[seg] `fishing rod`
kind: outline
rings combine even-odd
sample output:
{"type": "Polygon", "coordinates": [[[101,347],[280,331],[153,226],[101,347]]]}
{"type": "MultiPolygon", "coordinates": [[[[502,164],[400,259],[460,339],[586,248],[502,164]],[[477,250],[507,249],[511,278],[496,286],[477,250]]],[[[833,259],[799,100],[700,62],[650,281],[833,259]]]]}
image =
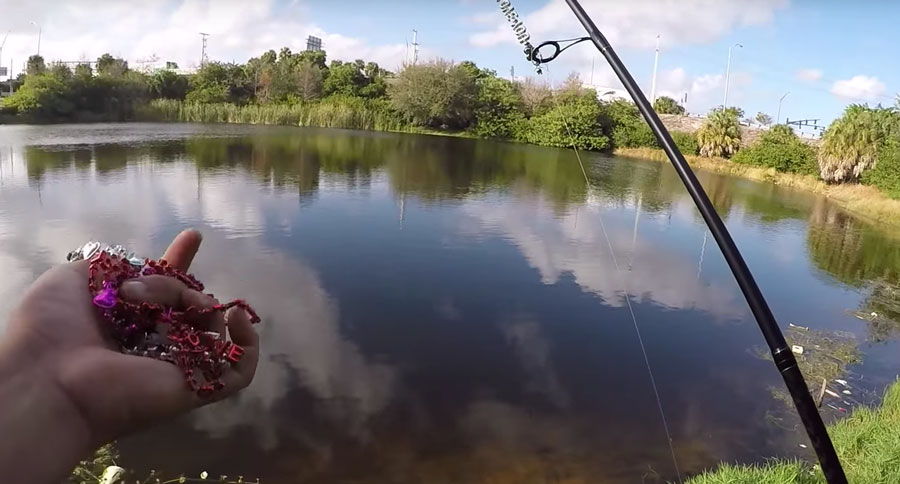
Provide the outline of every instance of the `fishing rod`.
{"type": "Polygon", "coordinates": [[[826,428],[811,395],[791,349],[788,345],[762,293],[734,241],[696,176],[649,102],[609,43],[577,0],[565,0],[568,5],[589,36],[561,41],[546,41],[533,48],[525,27],[508,0],[496,0],[524,48],[526,56],[541,73],[540,66],[553,60],[565,50],[580,42],[591,41],[605,58],[632,98],[677,172],[723,254],[749,306],[768,345],[775,364],[783,379],[814,449],[827,482],[831,484],[847,484],[847,479],[826,428]],[[542,55],[541,49],[551,49],[547,55],[542,55]]]}

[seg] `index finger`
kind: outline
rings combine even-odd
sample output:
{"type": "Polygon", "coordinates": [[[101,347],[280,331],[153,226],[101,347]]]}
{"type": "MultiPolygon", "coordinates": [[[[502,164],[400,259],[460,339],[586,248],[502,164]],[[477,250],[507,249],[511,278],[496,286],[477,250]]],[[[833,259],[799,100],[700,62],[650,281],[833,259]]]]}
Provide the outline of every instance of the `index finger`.
{"type": "Polygon", "coordinates": [[[166,261],[174,268],[181,271],[187,271],[191,265],[192,261],[199,249],[202,239],[201,233],[195,229],[189,229],[183,231],[176,236],[165,252],[161,259],[166,261]]]}

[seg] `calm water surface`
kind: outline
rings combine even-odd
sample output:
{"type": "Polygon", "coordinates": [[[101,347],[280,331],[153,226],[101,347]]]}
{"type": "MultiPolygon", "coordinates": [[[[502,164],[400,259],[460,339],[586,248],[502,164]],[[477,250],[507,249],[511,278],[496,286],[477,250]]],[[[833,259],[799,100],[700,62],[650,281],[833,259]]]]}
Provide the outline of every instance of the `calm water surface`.
{"type": "MultiPolygon", "coordinates": [[[[193,270],[220,298],[245,297],[260,311],[263,355],[254,384],[239,396],[120,442],[126,465],[178,474],[246,475],[270,483],[658,482],[676,476],[625,296],[630,297],[656,379],[681,471],[690,475],[723,461],[758,461],[770,455],[805,455],[799,445],[807,441],[792,414],[770,394],[780,380],[771,363],[754,355],[764,342],[725,263],[672,169],[666,164],[588,155],[588,171],[594,187],[588,190],[572,152],[531,146],[449,138],[347,131],[265,127],[132,124],[0,128],[0,327],[27,284],[89,238],[121,243],[147,255],[159,255],[174,235],[187,226],[201,228],[206,238],[193,270]]],[[[852,218],[822,198],[769,185],[703,173],[700,177],[742,250],[780,322],[850,332],[858,339],[864,359],[849,374],[873,401],[900,368],[900,348],[890,327],[872,326],[849,313],[875,307],[898,278],[900,263],[896,239],[852,218]]]]}

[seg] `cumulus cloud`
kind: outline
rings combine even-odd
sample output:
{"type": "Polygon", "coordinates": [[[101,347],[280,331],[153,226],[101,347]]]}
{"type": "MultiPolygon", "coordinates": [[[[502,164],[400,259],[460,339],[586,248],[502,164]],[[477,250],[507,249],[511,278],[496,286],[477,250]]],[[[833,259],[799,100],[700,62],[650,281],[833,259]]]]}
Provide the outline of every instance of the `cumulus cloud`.
{"type": "Polygon", "coordinates": [[[468,23],[476,25],[492,25],[496,23],[498,18],[498,14],[496,10],[490,10],[488,11],[482,11],[465,18],[464,20],[468,23]]]}
{"type": "MultiPolygon", "coordinates": [[[[712,107],[721,104],[722,96],[724,92],[724,75],[720,73],[714,74],[709,73],[696,75],[690,75],[683,67],[659,72],[657,95],[670,97],[680,101],[686,93],[689,107],[693,112],[703,112],[712,107]]],[[[729,96],[738,101],[741,97],[742,89],[750,85],[753,79],[749,73],[737,71],[731,73],[729,91],[729,96]]]]}
{"type": "Polygon", "coordinates": [[[795,78],[802,81],[810,82],[814,82],[820,80],[823,76],[823,72],[819,69],[800,69],[795,72],[795,78]]]}
{"type": "MultiPolygon", "coordinates": [[[[143,2],[120,2],[111,0],[58,2],[49,0],[41,2],[4,2],[0,30],[12,29],[3,54],[5,59],[13,59],[15,72],[22,68],[26,58],[36,52],[38,30],[32,20],[42,27],[41,54],[49,61],[58,60],[73,61],[98,58],[104,51],[124,58],[135,66],[156,56],[158,65],[168,60],[189,68],[199,63],[201,51],[200,32],[209,33],[208,56],[213,60],[242,62],[267,50],[286,46],[295,51],[305,49],[307,35],[320,36],[330,59],[349,60],[361,58],[375,61],[391,69],[398,67],[405,59],[406,47],[403,43],[375,45],[362,38],[325,31],[310,20],[302,3],[295,1],[285,3],[272,0],[245,2],[234,0],[151,0],[143,2]]],[[[430,56],[429,52],[421,52],[419,56],[430,56]]]]}
{"type": "Polygon", "coordinates": [[[831,93],[842,98],[861,100],[872,100],[884,94],[886,89],[884,83],[877,78],[863,75],[857,75],[849,79],[836,81],[832,86],[831,93]]]}
{"type": "MultiPolygon", "coordinates": [[[[735,27],[766,24],[772,21],[775,11],[787,5],[787,0],[765,0],[750,2],[739,0],[666,0],[631,2],[620,2],[613,0],[588,0],[582,4],[608,38],[617,46],[639,48],[650,48],[655,45],[657,33],[661,35],[661,43],[666,46],[708,43],[728,33],[735,27]]],[[[580,31],[581,27],[563,0],[551,0],[542,7],[524,17],[525,24],[533,36],[540,38],[562,35],[570,37],[572,32],[580,31]]],[[[517,41],[502,17],[498,12],[494,28],[473,34],[469,40],[473,46],[490,47],[502,44],[513,44],[517,41]]]]}

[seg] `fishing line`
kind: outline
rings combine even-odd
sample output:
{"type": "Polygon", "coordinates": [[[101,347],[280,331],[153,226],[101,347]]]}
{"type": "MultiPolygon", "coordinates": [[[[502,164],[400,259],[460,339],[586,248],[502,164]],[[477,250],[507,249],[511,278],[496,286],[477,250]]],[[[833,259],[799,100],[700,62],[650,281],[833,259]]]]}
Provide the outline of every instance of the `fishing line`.
{"type": "MultiPolygon", "coordinates": [[[[604,57],[632,99],[664,151],[705,222],[709,232],[721,250],[726,262],[743,294],[771,353],[773,361],[787,388],[815,452],[826,480],[830,484],[847,484],[847,478],[818,408],[811,395],[802,373],[778,323],[735,242],[696,175],[687,162],[649,101],[606,38],[583,8],[578,0],[564,0],[584,29],[594,46],[604,57]]],[[[509,0],[497,0],[502,12],[507,16],[525,50],[527,60],[536,65],[539,74],[541,66],[554,58],[563,50],[555,40],[538,45],[537,51],[544,47],[552,47],[555,52],[550,56],[541,55],[530,45],[530,37],[509,0]]],[[[643,344],[640,340],[668,437],[668,427],[643,344]]],[[[583,163],[573,141],[573,147],[590,191],[590,184],[583,163]]],[[[562,116],[567,132],[572,136],[567,120],[562,116]]],[[[601,219],[601,225],[611,249],[610,242],[601,219]]],[[[626,283],[626,301],[631,309],[626,283]]],[[[671,436],[668,442],[674,458],[671,436]]],[[[639,334],[636,317],[633,322],[639,334]]],[[[617,262],[612,254],[616,266],[617,262]]]]}
{"type": "Polygon", "coordinates": [[[699,262],[698,265],[697,280],[699,281],[702,273],[702,269],[704,258],[705,250],[707,243],[707,239],[709,232],[708,230],[705,230],[704,233],[703,241],[701,249],[699,262]]]}
{"type": "MultiPolygon", "coordinates": [[[[649,379],[655,398],[675,470],[679,483],[683,483],[668,423],[655,378],[648,355],[631,302],[627,286],[627,279],[623,278],[624,282],[622,290],[624,294],[626,303],[643,357],[649,379]]],[[[565,113],[561,112],[564,126],[571,141],[571,145],[586,183],[589,193],[594,189],[586,172],[584,164],[577,147],[565,113]]],[[[607,245],[617,274],[622,274],[612,245],[606,229],[602,214],[598,212],[598,218],[602,233],[607,245]]],[[[558,111],[560,107],[558,98],[553,93],[553,84],[548,65],[544,65],[551,88],[551,95],[558,111]]],[[[637,228],[636,226],[634,236],[636,237],[637,228]]],[[[640,206],[635,208],[640,211],[640,206]]]]}

